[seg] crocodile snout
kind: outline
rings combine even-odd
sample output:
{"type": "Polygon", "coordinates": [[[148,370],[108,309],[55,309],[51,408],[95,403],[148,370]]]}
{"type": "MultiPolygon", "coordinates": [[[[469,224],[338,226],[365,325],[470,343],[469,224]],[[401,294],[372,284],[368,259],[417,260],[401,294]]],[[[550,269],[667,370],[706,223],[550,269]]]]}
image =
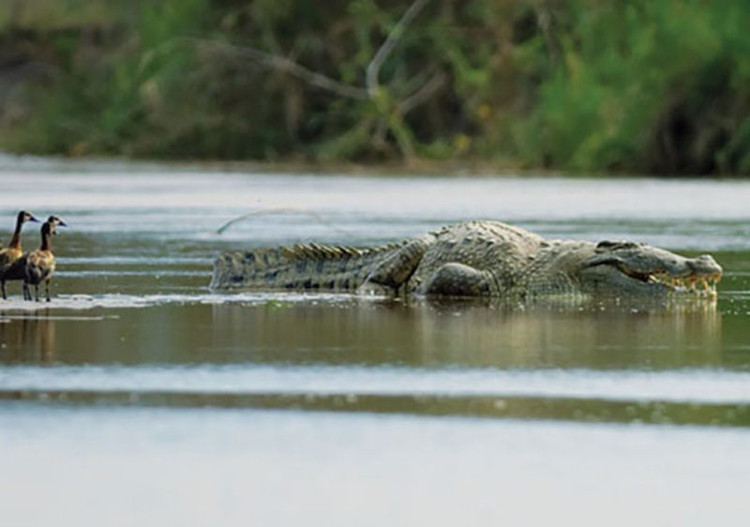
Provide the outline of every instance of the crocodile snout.
{"type": "Polygon", "coordinates": [[[692,273],[699,275],[716,275],[721,276],[723,269],[712,256],[705,254],[689,260],[686,262],[692,273]]]}

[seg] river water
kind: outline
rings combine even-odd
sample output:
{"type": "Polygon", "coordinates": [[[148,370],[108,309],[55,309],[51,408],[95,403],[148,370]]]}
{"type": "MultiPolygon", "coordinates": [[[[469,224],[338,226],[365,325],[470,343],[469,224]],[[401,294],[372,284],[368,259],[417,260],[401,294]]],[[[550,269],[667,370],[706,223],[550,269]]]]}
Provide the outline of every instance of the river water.
{"type": "MultiPolygon", "coordinates": [[[[0,305],[0,525],[495,525],[499,524],[658,525],[738,525],[747,517],[750,476],[750,183],[743,181],[505,177],[466,175],[395,176],[252,172],[201,167],[61,161],[0,157],[0,237],[7,244],[16,212],[23,207],[42,217],[55,213],[69,224],[53,241],[58,260],[51,303],[23,302],[18,282],[9,283],[10,299],[0,305]],[[645,306],[506,306],[417,301],[405,303],[344,295],[256,293],[216,294],[208,290],[212,259],[222,250],[313,241],[362,246],[395,241],[467,218],[490,218],[516,224],[551,238],[640,240],[690,255],[711,252],[725,268],[717,302],[697,301],[662,310],[645,306]]],[[[28,225],[23,236],[26,249],[39,244],[36,225],[28,225]]]]}

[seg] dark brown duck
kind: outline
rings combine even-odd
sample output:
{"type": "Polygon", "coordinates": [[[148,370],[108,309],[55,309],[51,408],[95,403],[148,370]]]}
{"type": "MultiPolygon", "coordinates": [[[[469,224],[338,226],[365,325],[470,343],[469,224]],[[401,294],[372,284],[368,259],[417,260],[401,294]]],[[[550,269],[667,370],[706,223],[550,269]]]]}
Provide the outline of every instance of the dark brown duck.
{"type": "Polygon", "coordinates": [[[66,227],[67,225],[59,218],[55,216],[50,216],[46,222],[42,225],[41,232],[41,245],[39,249],[25,254],[20,261],[20,269],[15,272],[22,270],[24,275],[24,284],[23,288],[24,292],[24,298],[27,300],[32,300],[29,285],[35,286],[35,299],[39,302],[39,286],[43,281],[45,285],[46,300],[50,302],[50,282],[55,269],[55,257],[52,251],[51,236],[57,234],[56,229],[59,226],[66,227]]]}
{"type": "Polygon", "coordinates": [[[15,228],[8,247],[0,249],[0,282],[3,300],[7,298],[5,281],[13,279],[22,279],[22,277],[13,278],[9,272],[12,268],[14,264],[22,258],[23,254],[20,235],[23,226],[27,221],[35,222],[39,222],[30,212],[24,211],[20,211],[17,216],[15,228]]]}

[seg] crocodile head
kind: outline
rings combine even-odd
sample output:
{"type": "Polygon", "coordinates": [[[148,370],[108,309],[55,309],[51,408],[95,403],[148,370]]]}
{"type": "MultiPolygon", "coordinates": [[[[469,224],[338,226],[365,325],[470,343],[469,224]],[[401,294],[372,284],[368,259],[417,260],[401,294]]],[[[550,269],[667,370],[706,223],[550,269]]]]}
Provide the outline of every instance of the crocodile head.
{"type": "Polygon", "coordinates": [[[588,248],[576,271],[571,274],[585,292],[601,295],[662,295],[670,292],[699,294],[709,296],[716,296],[716,285],[722,277],[722,267],[709,255],[704,255],[694,258],[687,258],[665,250],[639,243],[603,241],[588,248]]]}

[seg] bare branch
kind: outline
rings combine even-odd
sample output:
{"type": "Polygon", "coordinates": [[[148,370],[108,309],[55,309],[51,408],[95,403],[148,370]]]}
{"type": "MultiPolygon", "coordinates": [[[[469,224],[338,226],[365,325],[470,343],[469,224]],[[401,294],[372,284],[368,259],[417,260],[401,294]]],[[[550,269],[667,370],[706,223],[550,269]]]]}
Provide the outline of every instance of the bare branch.
{"type": "Polygon", "coordinates": [[[388,130],[388,123],[386,119],[382,118],[378,121],[377,127],[372,137],[372,141],[377,147],[382,149],[386,143],[386,134],[388,130]]]}
{"type": "Polygon", "coordinates": [[[411,162],[415,157],[415,152],[409,132],[403,120],[400,115],[393,113],[389,120],[389,127],[403,156],[407,162],[411,162]]]}
{"type": "Polygon", "coordinates": [[[316,72],[312,71],[289,59],[278,55],[268,53],[249,46],[239,46],[212,40],[185,37],[181,39],[205,47],[214,48],[240,56],[248,58],[267,67],[288,73],[312,85],[340,96],[352,99],[365,100],[369,97],[367,91],[359,87],[348,85],[316,72]]]}
{"type": "Polygon", "coordinates": [[[366,80],[367,92],[371,98],[375,97],[377,88],[379,84],[378,77],[381,67],[399,41],[407,27],[430,0],[415,0],[401,18],[378,50],[368,66],[366,72],[366,80]]]}
{"type": "Polygon", "coordinates": [[[397,109],[404,115],[411,111],[411,110],[427,101],[433,94],[445,84],[447,77],[445,73],[441,71],[433,75],[430,79],[411,95],[398,104],[397,109]]]}
{"type": "Polygon", "coordinates": [[[561,52],[553,31],[553,16],[550,8],[543,0],[533,6],[537,19],[537,26],[541,29],[547,48],[550,59],[553,63],[558,63],[561,52]]]}
{"type": "Polygon", "coordinates": [[[424,68],[416,74],[405,80],[398,86],[398,91],[399,99],[403,99],[416,91],[428,81],[437,72],[441,69],[435,64],[431,64],[424,68]]]}
{"type": "MultiPolygon", "coordinates": [[[[338,96],[361,101],[369,100],[376,104],[380,117],[374,135],[375,143],[384,142],[386,133],[390,132],[402,154],[407,161],[414,159],[415,155],[410,129],[403,120],[403,116],[416,107],[426,102],[439,89],[445,84],[447,77],[441,70],[433,74],[434,68],[427,68],[409,81],[406,87],[407,92],[417,86],[407,98],[395,102],[391,100],[392,92],[386,97],[379,97],[379,74],[383,65],[398,44],[409,26],[430,0],[414,0],[392,29],[367,66],[365,74],[365,86],[361,87],[342,83],[332,78],[308,69],[293,60],[280,55],[266,52],[250,46],[240,46],[214,40],[188,37],[177,38],[165,44],[164,49],[176,43],[185,42],[214,51],[229,53],[246,58],[267,68],[285,72],[296,77],[309,84],[338,96]]],[[[265,211],[255,211],[230,221],[220,228],[218,232],[222,232],[235,223],[265,211]]],[[[161,48],[153,49],[150,55],[163,51],[161,48]]],[[[150,61],[144,60],[142,67],[150,61]]]]}

